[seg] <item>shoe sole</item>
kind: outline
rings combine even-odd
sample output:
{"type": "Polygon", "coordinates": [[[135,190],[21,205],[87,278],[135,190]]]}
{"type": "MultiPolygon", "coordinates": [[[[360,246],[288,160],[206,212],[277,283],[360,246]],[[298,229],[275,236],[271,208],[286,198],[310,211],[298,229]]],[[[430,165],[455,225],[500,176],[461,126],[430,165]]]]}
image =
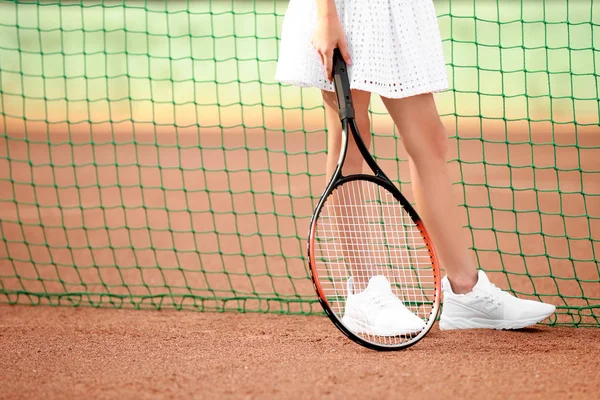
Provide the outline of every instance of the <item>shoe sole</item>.
{"type": "Polygon", "coordinates": [[[514,330],[524,328],[535,324],[544,320],[552,314],[523,320],[512,321],[496,320],[483,319],[475,318],[471,319],[461,318],[441,318],[439,325],[440,330],[476,329],[514,330]]]}
{"type": "Polygon", "coordinates": [[[353,333],[358,335],[362,334],[365,335],[378,336],[391,337],[405,335],[412,335],[420,332],[425,328],[414,329],[410,329],[398,331],[383,331],[377,332],[373,330],[369,327],[363,323],[353,318],[345,317],[342,318],[342,322],[345,327],[353,333]]]}

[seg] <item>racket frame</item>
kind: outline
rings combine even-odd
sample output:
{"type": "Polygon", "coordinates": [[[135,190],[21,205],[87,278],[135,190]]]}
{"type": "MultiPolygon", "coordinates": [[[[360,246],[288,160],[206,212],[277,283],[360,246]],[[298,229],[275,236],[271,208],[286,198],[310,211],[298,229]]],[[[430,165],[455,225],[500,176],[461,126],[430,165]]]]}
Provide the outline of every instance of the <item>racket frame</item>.
{"type": "Polygon", "coordinates": [[[341,121],[342,131],[341,151],[335,171],[329,181],[318,202],[310,222],[307,249],[310,274],[320,303],[326,314],[335,326],[350,339],[367,348],[380,351],[391,351],[404,349],[413,345],[423,338],[430,330],[437,318],[440,309],[441,287],[441,280],[438,260],[431,240],[422,220],[414,208],[382,170],[367,148],[360,134],[356,124],[349,80],[345,63],[338,48],[334,50],[333,74],[335,90],[338,102],[338,113],[341,121]],[[393,196],[402,206],[416,224],[426,244],[432,264],[434,279],[434,294],[435,298],[429,319],[425,328],[408,341],[403,343],[390,345],[376,344],[363,339],[346,328],[331,308],[318,278],[317,265],[312,247],[315,237],[318,217],[328,197],[337,187],[354,180],[363,180],[372,182],[381,186],[390,192],[393,196]],[[342,171],[348,148],[348,130],[350,130],[357,146],[365,161],[375,175],[361,174],[343,176],[342,171]]]}

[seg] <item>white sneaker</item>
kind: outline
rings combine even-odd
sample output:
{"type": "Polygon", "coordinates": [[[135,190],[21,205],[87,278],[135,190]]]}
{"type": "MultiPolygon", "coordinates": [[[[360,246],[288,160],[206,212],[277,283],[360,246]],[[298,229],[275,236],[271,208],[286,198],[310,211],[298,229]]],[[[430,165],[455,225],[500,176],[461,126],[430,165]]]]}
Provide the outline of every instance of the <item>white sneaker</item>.
{"type": "Polygon", "coordinates": [[[443,295],[443,309],[440,319],[439,326],[441,330],[486,328],[493,329],[520,329],[537,323],[547,318],[555,312],[555,305],[517,298],[508,293],[501,290],[491,283],[484,272],[480,270],[478,276],[478,281],[472,291],[466,294],[455,294],[452,290],[449,280],[445,276],[442,281],[443,295]]]}
{"type": "Polygon", "coordinates": [[[425,327],[424,321],[406,308],[403,304],[393,293],[388,279],[383,276],[374,276],[370,280],[365,291],[354,295],[352,277],[348,281],[348,295],[346,300],[345,313],[342,321],[347,328],[357,334],[364,334],[380,336],[395,336],[419,332],[425,327]]]}

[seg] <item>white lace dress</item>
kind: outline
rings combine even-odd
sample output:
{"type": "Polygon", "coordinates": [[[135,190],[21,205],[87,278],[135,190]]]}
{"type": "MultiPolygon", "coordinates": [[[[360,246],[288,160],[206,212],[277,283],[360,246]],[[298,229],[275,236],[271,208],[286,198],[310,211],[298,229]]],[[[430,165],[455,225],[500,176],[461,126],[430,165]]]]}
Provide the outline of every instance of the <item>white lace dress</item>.
{"type": "MultiPolygon", "coordinates": [[[[336,0],[337,10],[345,32],[353,65],[348,68],[352,88],[372,92],[388,98],[401,98],[429,92],[438,92],[449,88],[439,28],[432,0],[336,0]]],[[[281,82],[303,87],[313,87],[330,91],[334,90],[333,84],[328,81],[318,55],[312,46],[311,41],[316,21],[316,0],[290,0],[284,19],[281,36],[280,50],[275,79],[281,82]]]]}

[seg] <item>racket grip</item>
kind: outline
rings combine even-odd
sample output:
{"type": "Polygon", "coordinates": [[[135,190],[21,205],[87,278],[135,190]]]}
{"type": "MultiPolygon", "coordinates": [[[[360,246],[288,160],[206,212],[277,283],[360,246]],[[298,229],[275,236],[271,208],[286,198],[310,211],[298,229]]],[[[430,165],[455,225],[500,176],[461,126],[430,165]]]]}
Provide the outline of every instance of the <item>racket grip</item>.
{"type": "Polygon", "coordinates": [[[347,72],[347,67],[339,49],[337,47],[334,51],[333,60],[333,73],[334,85],[338,102],[338,113],[341,120],[347,119],[356,117],[355,116],[351,95],[349,79],[347,72]]]}

